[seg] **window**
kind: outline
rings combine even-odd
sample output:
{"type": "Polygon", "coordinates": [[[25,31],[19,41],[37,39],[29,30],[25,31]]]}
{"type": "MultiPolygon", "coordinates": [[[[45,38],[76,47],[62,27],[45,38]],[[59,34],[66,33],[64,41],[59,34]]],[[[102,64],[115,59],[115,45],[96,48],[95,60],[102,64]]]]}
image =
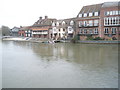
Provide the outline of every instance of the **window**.
{"type": "Polygon", "coordinates": [[[112,34],[116,34],[116,32],[117,28],[111,28],[112,30],[112,34]]]}
{"type": "Polygon", "coordinates": [[[93,13],[89,13],[89,17],[93,16],[93,13]]]}
{"type": "Polygon", "coordinates": [[[105,14],[105,16],[112,15],[119,15],[119,11],[107,11],[103,14],[105,14]]]}
{"type": "Polygon", "coordinates": [[[53,28],[53,32],[56,32],[57,31],[56,28],[53,28]]]}
{"type": "Polygon", "coordinates": [[[89,26],[93,26],[93,21],[91,19],[89,22],[89,26]]]}
{"type": "Polygon", "coordinates": [[[107,12],[104,12],[104,15],[107,16],[107,12]]]}
{"type": "Polygon", "coordinates": [[[107,17],[105,18],[104,19],[104,25],[106,26],[115,25],[119,25],[119,17],[107,17]]]}
{"type": "Polygon", "coordinates": [[[94,20],[94,26],[98,26],[98,20],[94,20]]]}
{"type": "Polygon", "coordinates": [[[118,11],[114,11],[116,12],[116,15],[118,15],[118,11]]]}
{"type": "Polygon", "coordinates": [[[62,30],[65,31],[65,29],[62,30]]]}
{"type": "Polygon", "coordinates": [[[113,11],[113,15],[116,15],[116,11],[113,11]]]}
{"type": "Polygon", "coordinates": [[[83,24],[81,20],[79,23],[79,27],[81,27],[83,24]]]}
{"type": "Polygon", "coordinates": [[[68,27],[68,31],[72,31],[74,29],[72,27],[68,27]]]}
{"type": "Polygon", "coordinates": [[[108,30],[110,29],[106,28],[104,30],[105,35],[106,33],[107,35],[109,31],[108,30]]]}
{"type": "Polygon", "coordinates": [[[95,11],[94,16],[98,16],[98,12],[96,12],[95,11]]]}
{"type": "Polygon", "coordinates": [[[65,25],[65,21],[64,22],[63,20],[62,25],[65,25]]]}
{"type": "Polygon", "coordinates": [[[91,28],[89,31],[89,34],[93,34],[93,30],[91,28]]]}
{"type": "Polygon", "coordinates": [[[59,22],[58,23],[57,21],[56,26],[59,26],[59,22]]]}
{"type": "Polygon", "coordinates": [[[111,14],[109,13],[111,12],[107,11],[107,15],[111,14]]]}
{"type": "Polygon", "coordinates": [[[84,13],[84,17],[87,17],[87,13],[84,13]]]}
{"type": "Polygon", "coordinates": [[[87,21],[84,21],[84,26],[87,26],[87,21]]]}
{"type": "Polygon", "coordinates": [[[110,11],[110,15],[113,15],[113,11],[110,11]]]}
{"type": "Polygon", "coordinates": [[[32,30],[29,30],[29,34],[31,31],[32,30]]]}
{"type": "Polygon", "coordinates": [[[55,26],[55,23],[53,21],[52,26],[55,26]]]}
{"type": "Polygon", "coordinates": [[[98,34],[98,28],[95,28],[94,30],[94,34],[98,34]]]}
{"type": "Polygon", "coordinates": [[[82,17],[82,14],[79,14],[79,17],[82,17]]]}
{"type": "Polygon", "coordinates": [[[72,21],[71,20],[70,25],[74,25],[74,21],[72,21]]]}
{"type": "Polygon", "coordinates": [[[84,29],[84,34],[87,34],[87,29],[84,29]]]}
{"type": "Polygon", "coordinates": [[[80,32],[78,33],[82,34],[83,33],[83,29],[80,29],[80,32]]]}

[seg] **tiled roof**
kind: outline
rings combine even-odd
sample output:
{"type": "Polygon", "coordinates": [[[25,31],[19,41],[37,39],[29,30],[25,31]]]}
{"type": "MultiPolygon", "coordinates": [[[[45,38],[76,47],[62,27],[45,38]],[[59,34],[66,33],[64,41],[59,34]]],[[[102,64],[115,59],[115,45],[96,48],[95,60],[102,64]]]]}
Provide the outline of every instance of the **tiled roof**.
{"type": "Polygon", "coordinates": [[[70,18],[62,20],[66,22],[66,25],[69,25],[71,21],[74,21],[75,23],[76,18],[70,18]]]}
{"type": "Polygon", "coordinates": [[[105,2],[102,6],[102,8],[107,7],[111,7],[120,6],[120,1],[115,1],[117,2],[105,2]]]}
{"type": "Polygon", "coordinates": [[[40,21],[40,19],[32,25],[35,26],[47,26],[48,24],[48,26],[53,24],[51,23],[57,19],[46,18],[48,19],[41,19],[40,21]]]}
{"type": "Polygon", "coordinates": [[[21,28],[19,29],[21,30],[26,30],[30,29],[30,26],[25,26],[21,28]]]}
{"type": "Polygon", "coordinates": [[[93,5],[83,6],[83,7],[79,13],[83,14],[84,13],[96,12],[100,11],[100,10],[102,6],[102,4],[97,4],[93,5]]]}

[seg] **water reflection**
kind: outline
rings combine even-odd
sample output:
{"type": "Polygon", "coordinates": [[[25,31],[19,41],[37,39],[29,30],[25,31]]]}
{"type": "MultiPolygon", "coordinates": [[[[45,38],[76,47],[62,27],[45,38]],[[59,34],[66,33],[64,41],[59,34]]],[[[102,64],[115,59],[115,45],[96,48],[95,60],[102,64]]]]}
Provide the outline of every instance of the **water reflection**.
{"type": "Polygon", "coordinates": [[[76,87],[85,88],[102,87],[107,87],[109,88],[114,87],[118,87],[117,80],[118,82],[118,46],[116,45],[108,45],[82,44],[63,43],[57,44],[43,44],[39,43],[21,42],[12,42],[4,41],[3,44],[3,60],[4,58],[3,66],[4,73],[3,82],[3,86],[6,87],[20,87],[18,86],[25,87],[36,87],[40,88],[45,87],[76,87]],[[11,84],[9,78],[10,75],[14,81],[16,82],[16,85],[13,81],[11,84]],[[24,83],[17,83],[16,78],[18,78],[19,76],[20,80],[18,80],[24,83]],[[25,83],[28,79],[32,81],[33,82],[25,83]],[[8,58],[11,58],[11,61],[8,61],[8,58]],[[26,78],[23,78],[20,76],[24,76],[26,78]],[[14,73],[15,75],[11,74],[14,73]]]}

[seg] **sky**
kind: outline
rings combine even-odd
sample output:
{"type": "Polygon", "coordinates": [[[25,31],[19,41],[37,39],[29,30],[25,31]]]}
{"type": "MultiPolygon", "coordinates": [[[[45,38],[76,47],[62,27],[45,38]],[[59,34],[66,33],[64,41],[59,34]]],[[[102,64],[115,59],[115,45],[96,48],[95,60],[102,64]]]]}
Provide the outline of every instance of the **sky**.
{"type": "Polygon", "coordinates": [[[94,4],[99,4],[99,3],[115,1],[116,0],[1,0],[0,3],[1,3],[0,8],[0,26],[4,25],[10,27],[8,28],[13,28],[15,26],[19,27],[22,26],[29,26],[34,24],[39,18],[41,15],[44,19],[45,14],[46,15],[50,18],[63,19],[76,17],[79,12],[82,8],[84,6],[94,4]]]}

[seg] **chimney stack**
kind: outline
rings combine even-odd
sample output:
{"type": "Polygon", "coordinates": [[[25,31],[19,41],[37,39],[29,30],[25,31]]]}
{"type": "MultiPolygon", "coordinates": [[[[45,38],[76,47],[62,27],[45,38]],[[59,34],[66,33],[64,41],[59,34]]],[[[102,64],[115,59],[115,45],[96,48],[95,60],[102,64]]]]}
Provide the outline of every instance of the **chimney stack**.
{"type": "Polygon", "coordinates": [[[39,20],[42,20],[42,17],[39,17],[39,20]]]}
{"type": "Polygon", "coordinates": [[[49,18],[47,17],[49,16],[45,16],[45,19],[49,18]]]}

